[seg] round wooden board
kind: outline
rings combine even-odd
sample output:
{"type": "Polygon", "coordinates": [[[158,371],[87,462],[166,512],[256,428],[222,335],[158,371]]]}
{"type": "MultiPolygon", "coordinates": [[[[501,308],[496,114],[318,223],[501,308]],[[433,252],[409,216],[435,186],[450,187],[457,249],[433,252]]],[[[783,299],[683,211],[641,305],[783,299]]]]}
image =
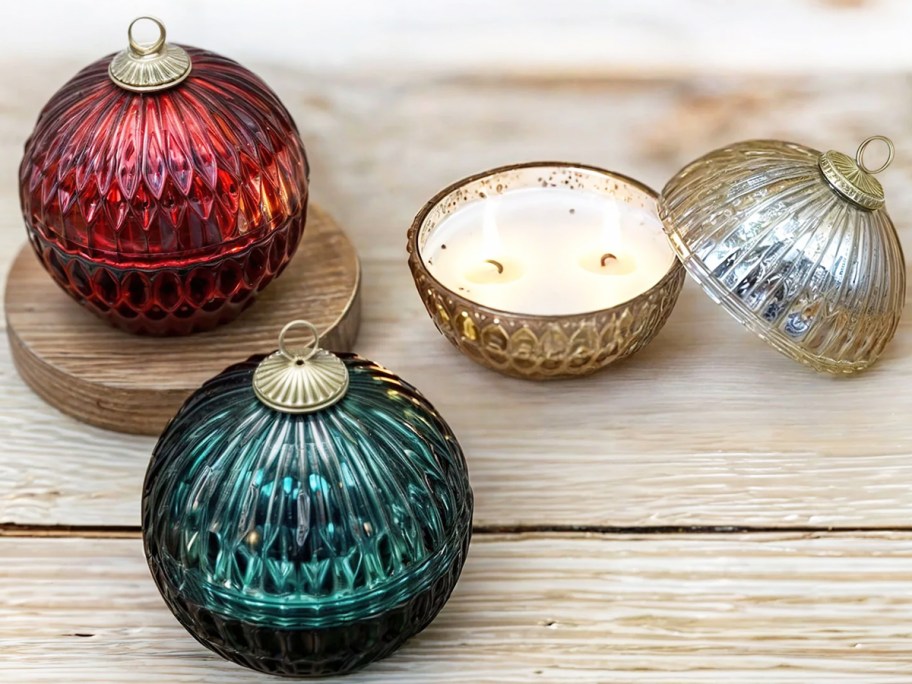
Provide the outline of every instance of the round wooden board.
{"type": "Polygon", "coordinates": [[[189,394],[221,370],[256,353],[266,353],[276,349],[278,332],[290,319],[305,318],[316,324],[322,333],[322,347],[345,352],[353,348],[360,322],[360,266],[354,246],[332,217],[311,204],[302,243],[283,274],[267,288],[238,319],[212,331],[184,337],[155,338],[132,335],[111,327],[77,304],[57,286],[43,268],[27,243],[20,251],[10,271],[5,293],[7,331],[16,367],[27,384],[48,403],[82,421],[108,429],[137,434],[158,435],[189,394]]]}

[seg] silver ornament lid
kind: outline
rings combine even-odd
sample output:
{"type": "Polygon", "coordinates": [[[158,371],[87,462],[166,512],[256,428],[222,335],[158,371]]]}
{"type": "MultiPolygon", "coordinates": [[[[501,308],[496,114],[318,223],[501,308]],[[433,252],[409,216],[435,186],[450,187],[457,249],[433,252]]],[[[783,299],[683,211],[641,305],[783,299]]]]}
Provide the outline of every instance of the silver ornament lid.
{"type": "Polygon", "coordinates": [[[253,388],[258,399],[271,408],[286,413],[300,414],[316,412],[334,405],[345,395],[349,385],[349,376],[347,368],[339,357],[319,347],[319,332],[312,322],[297,320],[287,324],[279,333],[279,349],[260,362],[253,375],[253,388]],[[314,338],[309,346],[298,349],[289,348],[286,344],[286,337],[294,328],[307,328],[314,338]]]}
{"type": "Polygon", "coordinates": [[[187,78],[192,70],[192,63],[189,55],[181,46],[166,43],[166,28],[159,18],[144,15],[133,20],[128,27],[128,48],[115,55],[109,65],[108,72],[112,81],[122,88],[136,92],[155,92],[175,86],[187,78]],[[152,22],[159,30],[159,37],[151,43],[139,43],[134,37],[133,32],[137,23],[144,20],[152,22]]]}
{"type": "Polygon", "coordinates": [[[799,144],[773,140],[746,141],[718,149],[688,164],[667,183],[659,199],[659,214],[670,242],[689,274],[732,316],[780,352],[821,372],[852,373],[866,368],[878,358],[898,325],[905,298],[905,263],[900,242],[884,204],[883,188],[873,174],[885,169],[893,157],[892,143],[880,135],[862,142],[855,160],[835,151],[824,153],[799,144]],[[866,147],[876,139],[888,144],[888,159],[880,169],[872,170],[862,162],[866,147]]]}

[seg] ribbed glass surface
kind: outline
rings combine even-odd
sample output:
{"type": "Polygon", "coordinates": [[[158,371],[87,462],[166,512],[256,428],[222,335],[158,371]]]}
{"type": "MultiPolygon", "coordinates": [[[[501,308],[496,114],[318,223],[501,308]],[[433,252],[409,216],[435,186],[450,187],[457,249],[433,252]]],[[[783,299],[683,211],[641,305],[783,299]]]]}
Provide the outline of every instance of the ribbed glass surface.
{"type": "Polygon", "coordinates": [[[201,641],[226,657],[258,669],[287,674],[323,674],[349,670],[387,654],[431,621],[449,596],[463,563],[471,531],[472,495],[461,449],[447,425],[416,389],[373,363],[352,355],[342,355],[350,374],[350,389],[339,403],[313,414],[293,415],[269,409],[255,397],[251,377],[261,356],[227,369],[192,396],[166,430],[155,449],[144,487],[143,528],[149,564],[160,589],[181,622],[201,641]]]}
{"type": "Polygon", "coordinates": [[[660,199],[660,215],[674,247],[688,271],[714,300],[722,304],[734,317],[786,355],[824,372],[849,373],[865,368],[875,361],[895,332],[904,303],[905,269],[901,247],[891,219],[884,208],[872,211],[857,206],[833,190],[818,167],[819,152],[800,145],[775,141],[748,141],[717,150],[688,165],[667,184],[660,199]]]}
{"type": "Polygon", "coordinates": [[[61,88],[44,107],[26,145],[19,171],[21,208],[34,251],[61,287],[93,312],[128,331],[150,334],[184,334],[209,328],[235,317],[255,295],[280,273],[297,248],[304,227],[308,195],[308,164],[294,121],[277,97],[259,78],[234,61],[203,50],[186,48],[193,62],[190,76],[177,86],[146,95],[117,87],[108,76],[109,56],[89,65],[61,88]]]}

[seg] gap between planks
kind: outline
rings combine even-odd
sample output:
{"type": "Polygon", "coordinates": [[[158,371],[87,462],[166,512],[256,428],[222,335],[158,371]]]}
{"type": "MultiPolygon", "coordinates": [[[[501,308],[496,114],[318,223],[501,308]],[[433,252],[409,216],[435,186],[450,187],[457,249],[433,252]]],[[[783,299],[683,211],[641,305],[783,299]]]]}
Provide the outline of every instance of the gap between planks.
{"type": "MultiPolygon", "coordinates": [[[[876,534],[881,533],[912,533],[912,526],[784,526],[716,525],[670,526],[550,525],[519,525],[513,526],[491,525],[477,525],[472,527],[474,536],[493,535],[504,537],[521,537],[525,535],[555,534],[597,536],[601,535],[622,536],[697,535],[724,535],[769,534],[773,533],[810,535],[840,533],[876,534]]],[[[141,527],[127,525],[113,526],[91,525],[34,525],[10,523],[0,523],[0,537],[115,539],[130,539],[142,537],[141,527]]]]}

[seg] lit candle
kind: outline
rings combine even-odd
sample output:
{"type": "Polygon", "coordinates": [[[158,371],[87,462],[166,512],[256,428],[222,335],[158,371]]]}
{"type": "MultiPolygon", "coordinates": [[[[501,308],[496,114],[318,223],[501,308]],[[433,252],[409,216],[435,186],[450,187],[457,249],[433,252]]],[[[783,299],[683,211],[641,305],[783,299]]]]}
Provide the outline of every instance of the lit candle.
{"type": "Polygon", "coordinates": [[[504,374],[527,379],[567,378],[590,374],[640,350],[652,340],[668,319],[684,280],[684,268],[675,257],[657,215],[656,193],[632,178],[594,167],[558,162],[533,162],[500,167],[465,178],[437,193],[417,214],[408,233],[409,265],[423,303],[436,326],[450,342],[474,361],[504,374]]]}
{"type": "MultiPolygon", "coordinates": [[[[478,259],[466,271],[465,278],[474,285],[503,285],[521,277],[523,272],[522,266],[512,257],[505,255],[495,215],[495,201],[485,203],[483,210],[481,249],[478,253],[478,259]]],[[[440,260],[449,262],[442,255],[440,260]]]]}
{"type": "Polygon", "coordinates": [[[422,248],[422,256],[432,276],[447,288],[479,304],[499,310],[535,315],[569,315],[605,309],[624,303],[651,289],[669,272],[675,259],[651,201],[627,201],[622,197],[588,188],[545,185],[541,187],[525,187],[485,196],[458,208],[439,223],[422,248]]]}
{"type": "Polygon", "coordinates": [[[593,274],[613,276],[628,275],[636,271],[636,259],[626,248],[624,233],[621,227],[621,209],[617,201],[606,202],[602,225],[601,235],[596,248],[584,254],[580,260],[580,266],[593,274]]]}

